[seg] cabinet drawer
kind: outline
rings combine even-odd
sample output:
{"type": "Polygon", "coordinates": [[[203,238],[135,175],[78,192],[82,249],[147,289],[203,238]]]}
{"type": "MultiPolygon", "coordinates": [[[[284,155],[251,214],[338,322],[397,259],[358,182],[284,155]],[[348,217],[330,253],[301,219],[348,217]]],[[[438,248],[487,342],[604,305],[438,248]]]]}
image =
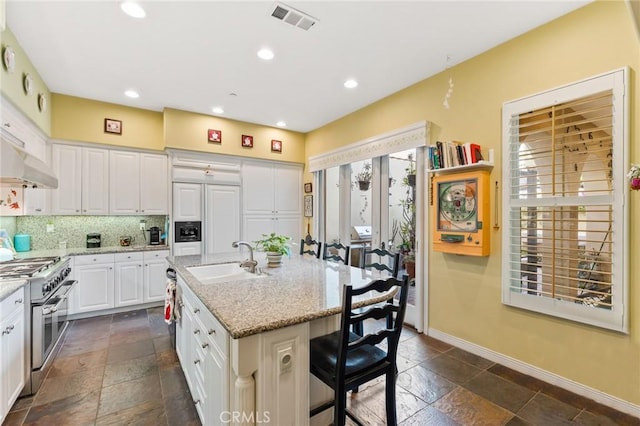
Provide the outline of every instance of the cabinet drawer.
{"type": "Polygon", "coordinates": [[[106,254],[84,255],[76,256],[74,260],[74,266],[88,265],[102,263],[114,263],[114,254],[110,254],[106,254]]]}
{"type": "Polygon", "coordinates": [[[25,304],[25,288],[21,287],[1,302],[0,303],[0,321],[12,315],[16,311],[23,308],[25,304]]]}
{"type": "Polygon", "coordinates": [[[199,299],[193,300],[193,308],[192,312],[198,326],[202,328],[204,333],[202,337],[207,337],[216,347],[216,348],[224,358],[227,358],[228,350],[228,345],[227,332],[206,307],[202,303],[199,299]]]}
{"type": "Polygon", "coordinates": [[[170,254],[169,250],[161,250],[157,251],[149,251],[143,252],[144,260],[148,261],[156,259],[160,259],[164,260],[170,254]]]}
{"type": "Polygon", "coordinates": [[[143,259],[143,252],[125,252],[123,253],[115,253],[114,257],[116,264],[117,262],[138,261],[142,261],[143,259]]]}

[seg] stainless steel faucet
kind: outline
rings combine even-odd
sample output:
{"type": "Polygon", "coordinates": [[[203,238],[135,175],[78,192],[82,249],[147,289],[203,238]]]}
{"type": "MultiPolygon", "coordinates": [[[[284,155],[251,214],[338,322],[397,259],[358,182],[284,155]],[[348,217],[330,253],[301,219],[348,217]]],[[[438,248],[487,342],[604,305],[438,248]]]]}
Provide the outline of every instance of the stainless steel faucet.
{"type": "Polygon", "coordinates": [[[246,260],[240,263],[240,266],[247,269],[248,272],[252,273],[256,273],[257,261],[254,260],[253,253],[253,249],[249,242],[243,241],[236,241],[232,243],[232,248],[238,248],[241,246],[246,246],[249,250],[249,259],[246,260]]]}

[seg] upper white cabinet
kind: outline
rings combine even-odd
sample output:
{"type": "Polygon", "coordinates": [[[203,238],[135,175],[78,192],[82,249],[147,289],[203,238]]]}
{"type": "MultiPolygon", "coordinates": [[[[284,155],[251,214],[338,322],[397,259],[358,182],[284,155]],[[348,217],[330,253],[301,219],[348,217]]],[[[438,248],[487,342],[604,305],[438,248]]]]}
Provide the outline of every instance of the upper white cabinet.
{"type": "Polygon", "coordinates": [[[110,213],[115,215],[148,214],[167,214],[167,159],[165,155],[133,152],[129,151],[110,151],[110,171],[109,175],[110,189],[109,193],[110,203],[110,213]]]}
{"type": "Polygon", "coordinates": [[[252,162],[245,162],[242,169],[243,204],[244,214],[301,214],[302,170],[299,166],[252,162]]]}
{"type": "Polygon", "coordinates": [[[109,159],[108,150],[102,149],[60,144],[53,144],[52,149],[52,160],[54,172],[58,178],[58,188],[51,190],[51,213],[59,215],[105,215],[109,214],[108,201],[109,187],[108,172],[109,159]]]}
{"type": "Polygon", "coordinates": [[[202,189],[202,185],[194,183],[173,183],[173,217],[174,221],[201,221],[202,217],[201,199],[202,189]]]}
{"type": "Polygon", "coordinates": [[[260,240],[261,235],[273,232],[289,236],[295,241],[300,238],[302,223],[301,201],[302,193],[302,170],[300,166],[254,162],[245,162],[242,171],[243,182],[242,186],[243,198],[243,239],[250,241],[260,240]]]}

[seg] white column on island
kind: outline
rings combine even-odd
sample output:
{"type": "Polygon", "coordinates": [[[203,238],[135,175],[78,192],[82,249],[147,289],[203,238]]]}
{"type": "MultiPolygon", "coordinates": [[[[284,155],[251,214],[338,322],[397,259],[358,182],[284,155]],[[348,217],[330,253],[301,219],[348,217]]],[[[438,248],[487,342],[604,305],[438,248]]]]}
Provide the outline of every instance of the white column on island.
{"type": "Polygon", "coordinates": [[[256,392],[256,387],[254,375],[258,368],[259,362],[256,356],[259,352],[259,335],[255,335],[244,338],[231,340],[231,355],[232,367],[235,378],[233,385],[233,400],[231,404],[231,419],[234,425],[243,426],[256,424],[257,415],[255,410],[256,392]]]}

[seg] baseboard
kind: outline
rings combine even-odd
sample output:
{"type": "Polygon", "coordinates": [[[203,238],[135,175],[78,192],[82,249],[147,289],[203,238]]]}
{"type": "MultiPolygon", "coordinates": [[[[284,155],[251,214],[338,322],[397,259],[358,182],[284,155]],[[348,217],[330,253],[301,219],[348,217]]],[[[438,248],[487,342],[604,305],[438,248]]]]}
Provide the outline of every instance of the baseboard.
{"type": "Polygon", "coordinates": [[[164,301],[157,301],[155,302],[150,302],[141,304],[125,306],[121,307],[102,310],[87,312],[77,313],[68,315],[67,320],[76,320],[90,318],[94,317],[120,313],[150,308],[164,306],[164,301]]]}
{"type": "Polygon", "coordinates": [[[557,386],[617,410],[640,418],[640,406],[571,380],[556,374],[547,371],[535,366],[467,341],[430,327],[427,334],[432,337],[494,362],[498,363],[519,372],[557,386]]]}

